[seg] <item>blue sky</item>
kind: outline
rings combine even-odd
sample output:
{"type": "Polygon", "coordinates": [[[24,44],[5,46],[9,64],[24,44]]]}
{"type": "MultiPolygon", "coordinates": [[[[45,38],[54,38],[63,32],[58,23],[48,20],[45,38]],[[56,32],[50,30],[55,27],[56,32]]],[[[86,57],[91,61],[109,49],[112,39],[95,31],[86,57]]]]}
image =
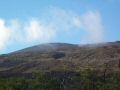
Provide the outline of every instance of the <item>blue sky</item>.
{"type": "Polygon", "coordinates": [[[95,43],[104,42],[115,41],[120,40],[120,0],[0,0],[0,53],[6,53],[14,51],[30,46],[43,43],[56,42],[75,43],[80,44],[95,43]]]}

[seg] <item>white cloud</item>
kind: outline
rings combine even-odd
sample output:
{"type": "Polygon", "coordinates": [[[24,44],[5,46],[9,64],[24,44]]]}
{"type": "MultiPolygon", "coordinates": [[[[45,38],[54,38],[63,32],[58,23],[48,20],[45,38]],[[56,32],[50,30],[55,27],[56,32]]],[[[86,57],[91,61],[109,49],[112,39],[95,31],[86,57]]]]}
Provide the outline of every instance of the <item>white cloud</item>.
{"type": "MultiPolygon", "coordinates": [[[[4,19],[0,19],[0,50],[1,50],[7,46],[9,44],[21,43],[22,44],[29,44],[44,43],[50,41],[51,41],[57,37],[57,39],[62,37],[59,35],[64,35],[66,40],[67,37],[69,40],[67,33],[76,39],[73,33],[77,31],[78,32],[84,31],[85,33],[85,35],[83,35],[83,42],[88,43],[94,43],[103,41],[104,35],[103,31],[103,27],[101,19],[100,13],[96,11],[89,11],[80,15],[72,11],[70,11],[59,8],[58,8],[53,7],[47,10],[50,12],[47,12],[45,17],[42,18],[44,19],[35,19],[33,18],[27,21],[22,22],[16,19],[13,19],[9,21],[6,21],[4,19]],[[4,24],[7,22],[9,22],[9,25],[4,24]]],[[[79,42],[82,43],[81,41],[79,42]]],[[[77,37],[79,37],[78,35],[77,37]]],[[[81,40],[81,38],[79,39],[81,40]]]]}
{"type": "Polygon", "coordinates": [[[85,40],[85,42],[90,43],[98,43],[103,41],[104,36],[103,29],[103,25],[102,25],[100,13],[91,11],[88,11],[88,12],[82,15],[82,22],[84,30],[86,30],[86,31],[88,34],[89,35],[85,38],[88,40],[85,40]]]}
{"type": "MultiPolygon", "coordinates": [[[[83,35],[82,39],[83,40],[79,42],[82,43],[98,43],[104,41],[104,35],[102,21],[100,13],[97,11],[93,11],[91,10],[84,13],[80,15],[72,11],[61,9],[62,8],[51,7],[49,11],[50,11],[50,12],[47,17],[49,18],[47,19],[51,19],[47,21],[49,21],[53,24],[56,30],[61,32],[62,30],[64,35],[65,34],[68,32],[71,33],[72,36],[74,32],[77,32],[74,30],[80,30],[81,33],[82,31],[85,32],[85,35],[83,35]]],[[[73,37],[74,39],[74,36],[73,37]]]]}
{"type": "Polygon", "coordinates": [[[69,32],[72,28],[75,29],[80,28],[81,27],[81,23],[79,15],[72,11],[67,10],[69,11],[67,11],[63,9],[55,7],[50,7],[46,15],[47,15],[47,20],[45,20],[50,22],[48,22],[51,26],[52,24],[52,28],[53,26],[55,30],[59,32],[60,31],[61,32],[62,30],[65,34],[65,31],[69,32]]]}
{"type": "Polygon", "coordinates": [[[11,29],[12,37],[11,35],[11,40],[8,40],[12,42],[10,43],[16,42],[17,43],[19,41],[23,41],[24,36],[23,38],[24,33],[23,30],[22,25],[19,20],[15,19],[13,19],[7,22],[9,22],[9,28],[11,29]]]}
{"type": "Polygon", "coordinates": [[[5,25],[5,21],[2,19],[0,19],[0,50],[4,49],[8,43],[9,39],[10,39],[11,33],[10,29],[5,25]]]}
{"type": "Polygon", "coordinates": [[[52,27],[46,26],[42,24],[44,23],[40,23],[40,20],[34,19],[28,20],[30,21],[22,22],[22,24],[19,20],[13,19],[11,20],[6,22],[4,19],[0,19],[0,50],[2,50],[8,46],[8,45],[13,44],[13,45],[17,43],[20,43],[24,45],[25,44],[29,44],[42,43],[47,42],[52,39],[53,39],[54,35],[55,36],[56,33],[53,29],[52,31],[52,27]],[[5,24],[7,23],[8,25],[5,24]]]}
{"type": "Polygon", "coordinates": [[[26,27],[25,25],[25,32],[26,40],[29,42],[37,42],[35,41],[40,42],[38,41],[42,42],[45,42],[51,40],[55,35],[55,31],[50,28],[50,27],[42,25],[44,24],[39,22],[41,21],[37,20],[32,20],[34,19],[30,20],[30,21],[26,27]]]}
{"type": "Polygon", "coordinates": [[[75,16],[77,17],[73,17],[73,23],[76,27],[81,28],[82,24],[82,23],[79,16],[75,16]]]}

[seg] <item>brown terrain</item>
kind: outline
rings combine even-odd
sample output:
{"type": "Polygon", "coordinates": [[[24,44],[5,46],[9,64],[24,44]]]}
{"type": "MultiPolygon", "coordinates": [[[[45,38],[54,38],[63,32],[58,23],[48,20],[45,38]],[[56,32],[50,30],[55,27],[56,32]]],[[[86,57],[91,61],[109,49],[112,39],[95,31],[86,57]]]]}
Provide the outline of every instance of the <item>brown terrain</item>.
{"type": "Polygon", "coordinates": [[[37,72],[46,71],[44,72],[53,71],[80,71],[78,70],[89,68],[89,69],[102,70],[106,68],[110,70],[111,71],[119,71],[120,67],[120,41],[115,41],[117,42],[112,42],[96,44],[81,45],[62,43],[55,43],[43,44],[27,48],[14,52],[7,54],[1,55],[0,58],[0,72],[22,72],[26,73],[37,72]]]}

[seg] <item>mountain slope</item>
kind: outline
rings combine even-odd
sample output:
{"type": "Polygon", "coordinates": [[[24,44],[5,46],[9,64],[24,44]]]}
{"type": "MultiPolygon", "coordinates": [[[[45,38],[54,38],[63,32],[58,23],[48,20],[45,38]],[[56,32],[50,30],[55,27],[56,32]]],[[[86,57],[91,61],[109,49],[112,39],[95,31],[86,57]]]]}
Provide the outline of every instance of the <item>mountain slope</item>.
{"type": "Polygon", "coordinates": [[[31,47],[21,50],[8,54],[0,56],[0,71],[13,72],[28,72],[47,71],[56,71],[61,70],[78,71],[81,69],[87,68],[96,69],[102,69],[107,68],[111,69],[115,71],[119,70],[120,66],[120,41],[116,41],[118,42],[113,42],[97,44],[85,45],[80,46],[78,45],[62,43],[52,43],[39,45],[31,47]]]}

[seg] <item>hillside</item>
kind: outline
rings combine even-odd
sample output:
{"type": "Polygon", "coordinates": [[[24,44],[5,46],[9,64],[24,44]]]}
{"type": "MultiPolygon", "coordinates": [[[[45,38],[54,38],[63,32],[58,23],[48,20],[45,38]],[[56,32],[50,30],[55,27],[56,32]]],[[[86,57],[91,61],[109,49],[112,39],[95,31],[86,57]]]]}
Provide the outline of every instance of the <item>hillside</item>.
{"type": "Polygon", "coordinates": [[[27,48],[14,52],[0,56],[0,71],[3,72],[25,72],[27,73],[43,71],[66,71],[64,70],[71,71],[79,71],[79,70],[88,68],[93,69],[97,69],[101,70],[105,68],[107,68],[114,71],[118,71],[120,67],[120,41],[116,41],[118,42],[112,42],[97,44],[80,45],[63,43],[53,43],[43,44],[27,48]]]}

